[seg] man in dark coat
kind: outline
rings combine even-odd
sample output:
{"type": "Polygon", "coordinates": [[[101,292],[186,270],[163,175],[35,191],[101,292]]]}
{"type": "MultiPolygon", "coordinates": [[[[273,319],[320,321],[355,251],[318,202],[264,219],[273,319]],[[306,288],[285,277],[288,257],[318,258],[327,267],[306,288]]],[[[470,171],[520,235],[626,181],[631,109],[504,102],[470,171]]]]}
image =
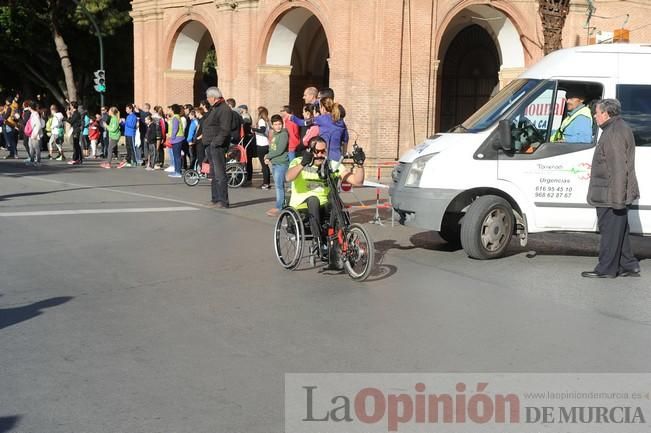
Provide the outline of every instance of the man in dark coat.
{"type": "Polygon", "coordinates": [[[209,149],[209,155],[213,176],[211,187],[211,192],[212,196],[211,203],[217,208],[229,208],[228,187],[228,183],[226,173],[226,153],[230,144],[231,135],[230,134],[233,111],[226,103],[220,90],[216,87],[209,87],[206,92],[206,96],[211,108],[206,114],[202,125],[203,135],[202,139],[204,146],[209,149]]]}
{"type": "Polygon", "coordinates": [[[632,251],[629,237],[628,208],[640,195],[635,170],[635,140],[631,129],[621,117],[621,105],[617,99],[604,99],[595,104],[595,120],[603,131],[594,152],[587,200],[589,204],[596,207],[600,234],[599,262],[593,271],[582,272],[582,276],[598,278],[633,277],[639,276],[640,266],[632,251]]]}

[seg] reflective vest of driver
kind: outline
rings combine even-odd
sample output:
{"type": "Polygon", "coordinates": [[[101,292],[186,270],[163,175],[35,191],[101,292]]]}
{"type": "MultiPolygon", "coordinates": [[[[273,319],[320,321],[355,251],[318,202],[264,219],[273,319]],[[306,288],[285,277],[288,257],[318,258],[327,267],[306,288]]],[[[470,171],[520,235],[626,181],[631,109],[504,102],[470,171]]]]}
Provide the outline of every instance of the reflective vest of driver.
{"type": "Polygon", "coordinates": [[[562,122],[560,127],[552,137],[550,142],[556,142],[564,140],[564,132],[567,128],[577,117],[581,116],[585,116],[592,121],[592,114],[588,106],[583,106],[583,107],[575,111],[572,115],[565,118],[562,122]]]}

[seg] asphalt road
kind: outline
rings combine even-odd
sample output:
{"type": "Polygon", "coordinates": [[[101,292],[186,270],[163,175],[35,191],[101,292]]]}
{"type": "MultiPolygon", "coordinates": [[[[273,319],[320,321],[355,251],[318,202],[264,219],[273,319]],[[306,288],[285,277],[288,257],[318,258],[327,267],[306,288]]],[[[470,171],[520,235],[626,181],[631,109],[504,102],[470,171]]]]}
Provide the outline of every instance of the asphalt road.
{"type": "MultiPolygon", "coordinates": [[[[25,168],[20,161],[1,161],[0,166],[0,432],[85,433],[191,432],[246,433],[283,431],[284,373],[304,372],[645,372],[649,370],[651,310],[650,279],[646,258],[651,257],[651,241],[636,237],[633,248],[643,260],[641,279],[585,280],[578,274],[595,266],[598,238],[591,234],[534,236],[526,251],[513,246],[507,258],[488,262],[469,260],[461,250],[452,250],[434,234],[403,227],[369,225],[380,259],[369,282],[357,283],[345,276],[308,269],[289,273],[278,266],[272,247],[272,220],[263,214],[273,203],[273,192],[250,188],[231,191],[232,210],[208,210],[209,187],[206,182],[192,189],[159,173],[135,169],[104,171],[93,162],[76,168],[59,163],[45,164],[41,169],[25,168]]],[[[355,220],[369,222],[371,209],[355,211],[355,220]]],[[[362,198],[370,198],[373,191],[362,191],[362,198]]]]}

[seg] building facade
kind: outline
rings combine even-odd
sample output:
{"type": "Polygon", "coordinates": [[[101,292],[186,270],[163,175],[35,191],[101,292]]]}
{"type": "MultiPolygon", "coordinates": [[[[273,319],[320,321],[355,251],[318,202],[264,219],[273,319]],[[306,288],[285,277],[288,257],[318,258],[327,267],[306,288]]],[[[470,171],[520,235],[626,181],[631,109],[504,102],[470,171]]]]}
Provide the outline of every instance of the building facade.
{"type": "MultiPolygon", "coordinates": [[[[490,95],[543,56],[543,35],[537,0],[133,0],[135,74],[134,93],[136,103],[164,104],[198,102],[208,86],[217,84],[226,96],[248,105],[253,115],[257,106],[264,105],[274,114],[286,103],[300,109],[304,86],[333,87],[338,101],[346,108],[346,124],[371,158],[392,160],[437,131],[445,130],[461,122],[488,99],[490,95]],[[216,57],[216,71],[206,71],[204,60],[209,55],[216,57]]],[[[651,2],[635,0],[573,0],[563,33],[563,47],[586,45],[593,30],[611,31],[621,28],[629,29],[631,42],[651,42],[651,2]],[[592,5],[596,11],[589,19],[586,13],[592,5]]]]}

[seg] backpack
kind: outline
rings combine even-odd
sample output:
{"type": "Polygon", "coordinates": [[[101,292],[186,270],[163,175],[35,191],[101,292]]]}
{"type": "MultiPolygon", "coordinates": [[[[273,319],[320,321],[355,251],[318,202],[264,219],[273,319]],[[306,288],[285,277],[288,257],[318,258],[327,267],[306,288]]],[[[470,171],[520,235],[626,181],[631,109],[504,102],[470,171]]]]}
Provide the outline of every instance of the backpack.
{"type": "Polygon", "coordinates": [[[26,123],[23,131],[25,136],[26,137],[30,137],[33,131],[33,128],[31,123],[31,119],[26,122],[26,123]]]}
{"type": "Polygon", "coordinates": [[[231,127],[230,136],[231,134],[231,143],[236,144],[240,142],[241,136],[242,117],[236,112],[232,110],[231,127]]]}

